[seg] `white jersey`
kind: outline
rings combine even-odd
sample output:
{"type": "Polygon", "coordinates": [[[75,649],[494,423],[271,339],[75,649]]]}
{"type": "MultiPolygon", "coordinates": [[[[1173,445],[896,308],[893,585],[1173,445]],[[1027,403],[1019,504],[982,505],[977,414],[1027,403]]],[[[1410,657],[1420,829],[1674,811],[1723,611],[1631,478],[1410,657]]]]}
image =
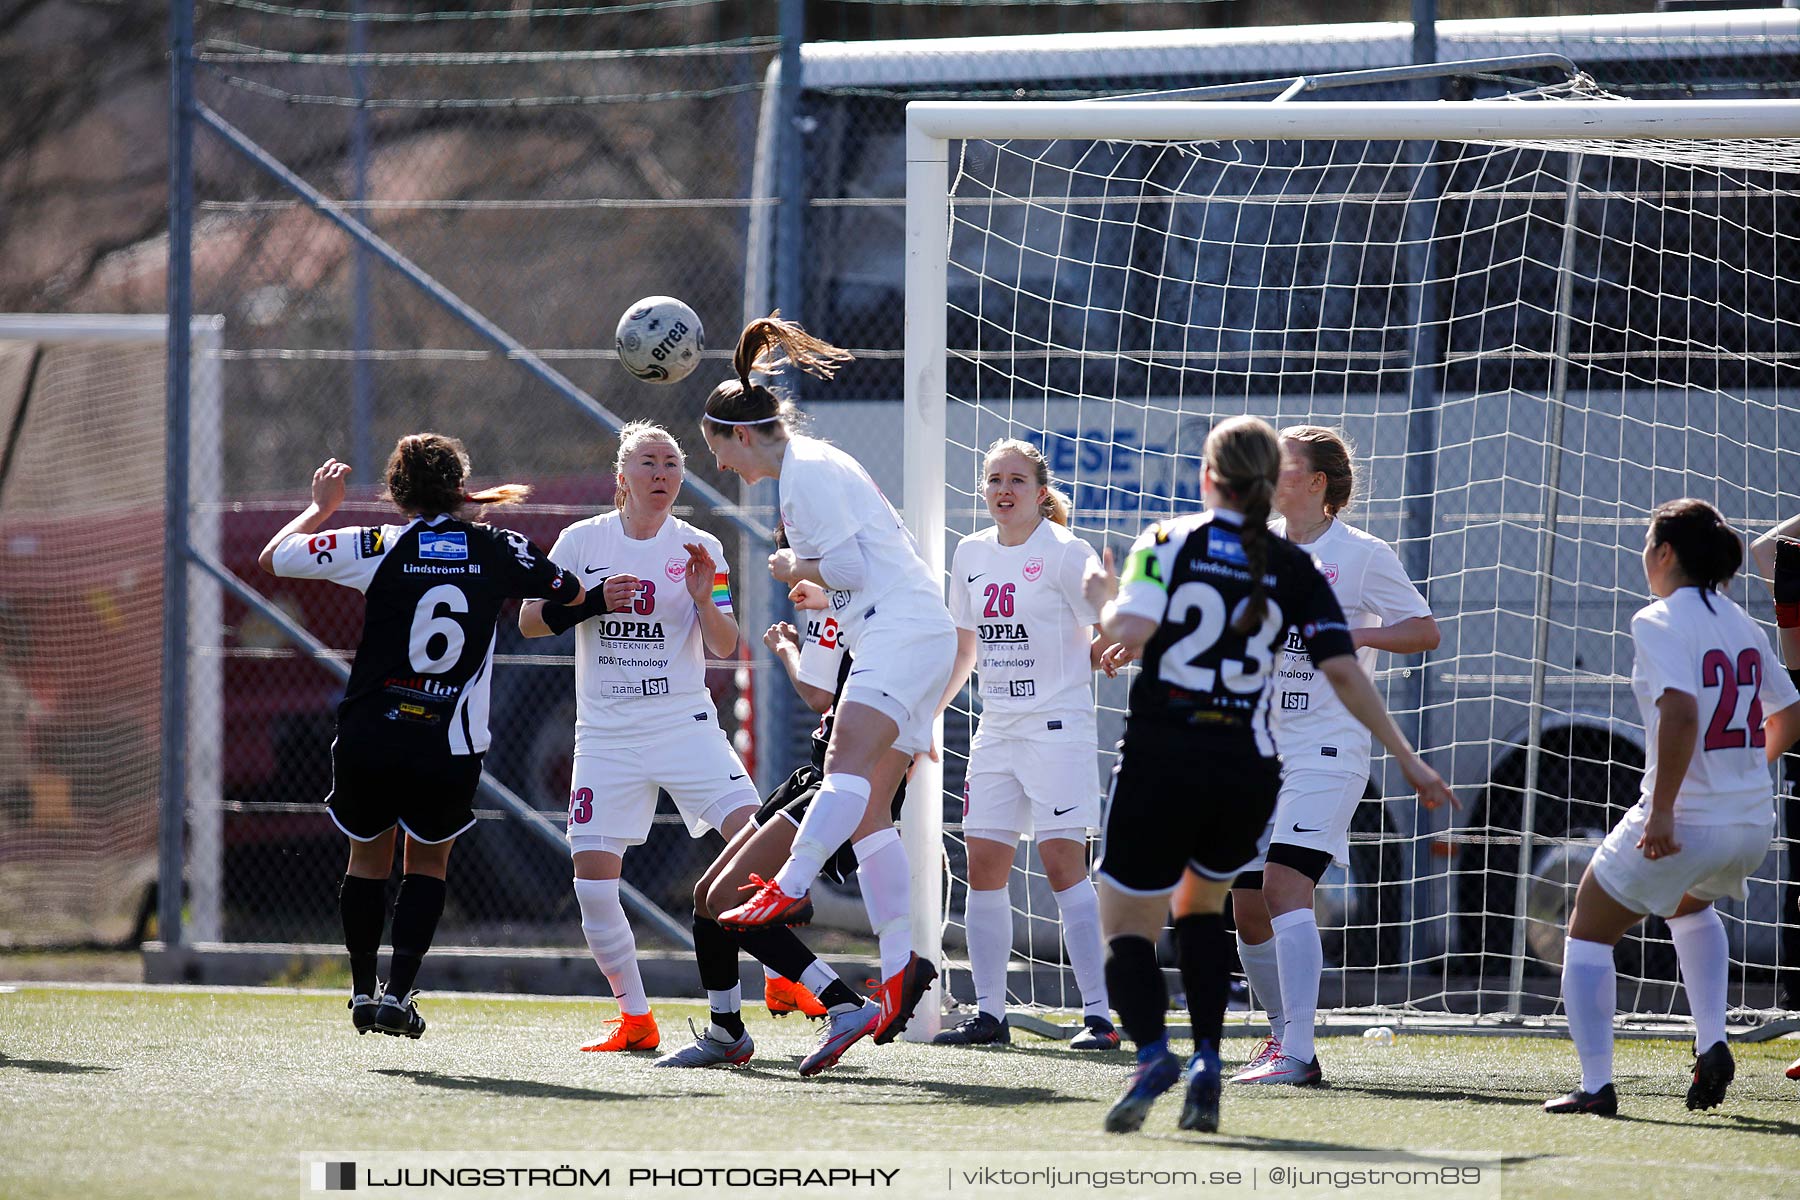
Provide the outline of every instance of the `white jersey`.
{"type": "Polygon", "coordinates": [[[982,715],[975,740],[997,737],[1039,740],[1067,740],[1069,730],[1095,730],[1090,654],[1091,628],[1100,618],[1083,594],[1081,577],[1096,553],[1085,541],[1053,521],[1043,520],[1025,542],[1017,546],[1000,545],[995,527],[962,538],[953,555],[948,606],[956,627],[977,633],[977,666],[982,715]]]}
{"type": "MultiPolygon", "coordinates": [[[[1277,694],[1271,699],[1277,746],[1288,769],[1324,768],[1368,775],[1372,734],[1342,704],[1327,678],[1313,664],[1296,632],[1290,629],[1276,677],[1277,694]]],[[[1429,606],[1407,575],[1394,551],[1383,540],[1335,519],[1319,539],[1297,547],[1311,555],[1338,600],[1350,629],[1380,627],[1431,614],[1429,606]]],[[[1359,664],[1372,678],[1380,651],[1366,645],[1355,652],[1359,664]]],[[[1286,521],[1278,517],[1270,521],[1270,531],[1285,537],[1286,521]]]]}
{"type": "Polygon", "coordinates": [[[789,546],[801,559],[818,559],[852,541],[863,562],[864,586],[854,591],[832,591],[831,598],[848,646],[854,654],[863,620],[878,607],[902,619],[910,613],[943,615],[943,600],[903,521],[859,463],[844,451],[818,439],[792,434],[784,453],[779,480],[779,504],[789,546]]]}
{"type": "Polygon", "coordinates": [[[577,576],[588,589],[597,589],[606,577],[629,573],[642,581],[630,610],[587,618],[576,627],[577,748],[639,743],[700,718],[717,725],[716,710],[705,683],[705,650],[695,605],[686,587],[687,542],[705,544],[716,564],[710,603],[731,613],[726,561],[720,540],[678,518],[668,517],[656,535],[643,541],[627,538],[617,511],[586,519],[564,529],[550,552],[551,560],[577,576]]]}
{"type": "Polygon", "coordinates": [[[1764,748],[1763,719],[1800,699],[1794,685],[1762,629],[1728,596],[1687,586],[1641,609],[1631,620],[1635,654],[1631,685],[1639,704],[1646,733],[1647,766],[1643,775],[1640,805],[1647,810],[1656,785],[1659,712],[1656,701],[1670,688],[1694,696],[1699,708],[1695,747],[1675,802],[1674,817],[1689,824],[1767,823],[1772,817],[1773,786],[1764,748]]]}

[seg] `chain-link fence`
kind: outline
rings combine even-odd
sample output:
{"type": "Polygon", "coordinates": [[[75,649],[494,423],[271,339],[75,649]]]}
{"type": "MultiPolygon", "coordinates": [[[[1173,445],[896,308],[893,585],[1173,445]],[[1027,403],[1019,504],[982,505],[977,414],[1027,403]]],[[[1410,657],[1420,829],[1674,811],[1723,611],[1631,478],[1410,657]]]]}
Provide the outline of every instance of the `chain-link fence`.
{"type": "MultiPolygon", "coordinates": [[[[900,395],[902,112],[908,98],[1098,96],[1410,61],[1410,31],[1393,25],[1342,25],[1328,37],[1296,35],[1270,23],[1404,20],[1409,4],[1385,4],[820,2],[804,5],[804,35],[816,42],[932,37],[918,48],[809,45],[798,100],[800,245],[785,256],[775,236],[783,189],[774,125],[779,5],[687,0],[585,5],[204,2],[195,5],[194,99],[244,143],[199,128],[193,166],[192,310],[224,318],[216,363],[225,402],[216,432],[217,478],[196,481],[196,520],[217,522],[220,562],[341,657],[356,642],[360,603],[347,590],[261,578],[253,561],[265,538],[303,504],[307,475],[328,454],[357,467],[345,521],[385,520],[372,478],[398,434],[433,427],[466,440],[480,480],[534,484],[534,502],[501,518],[547,547],[561,527],[607,503],[614,441],[602,423],[308,202],[308,187],[621,419],[657,419],[689,441],[693,475],[729,492],[691,431],[742,317],[784,300],[809,326],[860,355],[816,410],[824,431],[854,447],[884,437],[900,395]],[[611,327],[629,302],[651,292],[682,296],[708,321],[712,349],[700,373],[675,386],[642,386],[611,362],[611,327]],[[973,37],[1046,33],[1089,35],[1003,63],[973,37]],[[777,288],[778,263],[800,257],[798,295],[777,288]]],[[[338,681],[264,612],[227,595],[220,628],[195,634],[219,664],[218,935],[228,940],[333,940],[341,839],[320,814],[338,681]]],[[[88,244],[30,274],[24,246],[74,247],[61,161],[113,155],[157,191],[155,92],[88,68],[77,44],[52,57],[99,118],[59,121],[51,80],[14,75],[5,186],[66,217],[54,230],[21,209],[0,232],[9,251],[1,307],[161,311],[164,300],[154,229],[98,221],[88,244]],[[93,122],[113,131],[110,140],[76,141],[93,122]]],[[[1631,41],[1604,23],[1585,34],[1455,23],[1465,19],[1613,14],[1633,4],[1442,4],[1440,58],[1563,48],[1611,90],[1631,95],[1778,94],[1797,77],[1791,41],[1700,32],[1631,41]]],[[[444,942],[576,942],[565,857],[491,806],[459,852],[444,942]]],[[[523,644],[502,622],[489,774],[553,817],[565,806],[573,705],[568,642],[523,644]]],[[[804,752],[804,721],[761,651],[710,674],[723,719],[735,735],[768,709],[791,715],[752,750],[766,779],[804,752]]],[[[53,755],[58,704],[22,630],[5,644],[24,716],[12,774],[26,780],[53,755]]],[[[627,878],[683,916],[687,888],[706,854],[666,813],[649,846],[628,861],[627,878]]],[[[696,503],[681,514],[726,539],[743,612],[776,616],[754,545],[725,515],[696,503]]],[[[26,844],[14,833],[52,810],[23,784],[16,823],[0,826],[0,858],[26,844]]],[[[873,471],[898,483],[897,439],[865,454],[873,471]]],[[[143,817],[156,803],[148,775],[125,788],[143,817]]],[[[743,496],[743,513],[766,524],[772,491],[743,496]]],[[[140,19],[117,30],[151,64],[140,19]]],[[[47,928],[42,913],[20,912],[11,933],[47,928]]],[[[68,37],[99,36],[93,23],[69,19],[68,37]]],[[[9,492],[0,519],[17,529],[9,492]]]]}

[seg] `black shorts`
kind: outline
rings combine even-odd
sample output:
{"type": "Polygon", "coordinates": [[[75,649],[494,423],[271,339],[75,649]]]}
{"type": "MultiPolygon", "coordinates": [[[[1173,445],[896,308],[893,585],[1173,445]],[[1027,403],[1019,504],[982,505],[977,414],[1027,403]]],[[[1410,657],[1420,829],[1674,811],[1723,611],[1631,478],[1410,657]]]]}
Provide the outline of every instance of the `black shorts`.
{"type": "Polygon", "coordinates": [[[1189,866],[1210,880],[1227,881],[1254,859],[1280,791],[1280,759],[1260,755],[1249,730],[1200,733],[1190,729],[1145,726],[1128,727],[1113,775],[1099,872],[1125,891],[1146,894],[1174,889],[1189,866]]]}
{"type": "MultiPolygon", "coordinates": [[[[823,783],[823,771],[810,761],[798,769],[772,793],[751,819],[760,828],[779,815],[791,821],[797,828],[823,783]]],[[[844,884],[857,869],[858,864],[852,843],[847,841],[840,846],[822,866],[821,873],[836,883],[844,884]]],[[[891,819],[898,821],[905,797],[906,787],[904,779],[896,792],[891,808],[891,819]]]]}
{"type": "Polygon", "coordinates": [[[427,751],[391,737],[349,736],[342,729],[332,746],[333,786],[327,801],[333,821],[352,839],[369,842],[399,824],[416,841],[427,843],[443,842],[464,832],[474,824],[473,800],[481,774],[482,755],[452,755],[440,744],[427,751]]]}

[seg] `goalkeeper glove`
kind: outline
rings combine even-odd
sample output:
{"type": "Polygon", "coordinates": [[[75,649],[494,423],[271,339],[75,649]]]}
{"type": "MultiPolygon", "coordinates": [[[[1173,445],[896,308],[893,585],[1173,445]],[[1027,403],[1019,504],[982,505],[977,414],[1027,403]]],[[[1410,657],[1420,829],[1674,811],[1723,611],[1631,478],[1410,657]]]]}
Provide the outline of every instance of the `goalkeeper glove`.
{"type": "Polygon", "coordinates": [[[1772,582],[1777,625],[1784,629],[1800,627],[1800,542],[1785,537],[1777,539],[1772,582]]]}

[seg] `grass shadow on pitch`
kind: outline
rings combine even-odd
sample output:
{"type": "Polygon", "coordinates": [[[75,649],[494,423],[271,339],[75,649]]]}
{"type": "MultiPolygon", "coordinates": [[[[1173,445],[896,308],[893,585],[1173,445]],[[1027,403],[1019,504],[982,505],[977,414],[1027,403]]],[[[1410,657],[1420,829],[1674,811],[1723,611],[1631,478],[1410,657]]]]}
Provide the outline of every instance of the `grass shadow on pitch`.
{"type": "Polygon", "coordinates": [[[15,1059],[0,1053],[0,1069],[11,1068],[47,1075],[66,1075],[91,1074],[118,1071],[119,1067],[74,1063],[51,1060],[15,1059]]]}
{"type": "MultiPolygon", "coordinates": [[[[598,1102],[631,1101],[659,1098],[656,1094],[605,1090],[566,1086],[538,1081],[466,1075],[452,1075],[431,1071],[396,1068],[376,1068],[370,1073],[409,1080],[421,1086],[518,1098],[598,1102]]],[[[682,1099],[720,1098],[721,1093],[683,1093],[682,1099]]]]}
{"type": "Polygon", "coordinates": [[[1093,1103],[1090,1097],[1069,1095],[1041,1087],[1011,1087],[958,1080],[916,1079],[864,1073],[863,1069],[854,1069],[854,1074],[840,1068],[831,1075],[832,1083],[860,1087],[896,1088],[924,1094],[915,1096],[896,1096],[892,1094],[864,1099],[846,1098],[838,1102],[849,1105],[954,1104],[966,1107],[1008,1107],[1081,1103],[1093,1103]]]}
{"type": "Polygon", "coordinates": [[[1625,1123],[1690,1128],[1709,1120],[1730,1121],[1737,1131],[1790,1137],[1800,1133],[1800,1122],[1757,1117],[1733,1113],[1723,1113],[1712,1116],[1697,1112],[1687,1120],[1646,1117],[1622,1112],[1613,1117],[1603,1119],[1625,1123]]]}
{"type": "Polygon", "coordinates": [[[1421,1089],[1390,1087],[1358,1083],[1330,1083],[1329,1090],[1340,1093],[1354,1093],[1382,1099],[1440,1102],[1451,1099],[1478,1105],[1497,1105],[1531,1107],[1541,1107],[1543,1100],[1533,1092],[1477,1091],[1459,1088],[1421,1089]]]}

